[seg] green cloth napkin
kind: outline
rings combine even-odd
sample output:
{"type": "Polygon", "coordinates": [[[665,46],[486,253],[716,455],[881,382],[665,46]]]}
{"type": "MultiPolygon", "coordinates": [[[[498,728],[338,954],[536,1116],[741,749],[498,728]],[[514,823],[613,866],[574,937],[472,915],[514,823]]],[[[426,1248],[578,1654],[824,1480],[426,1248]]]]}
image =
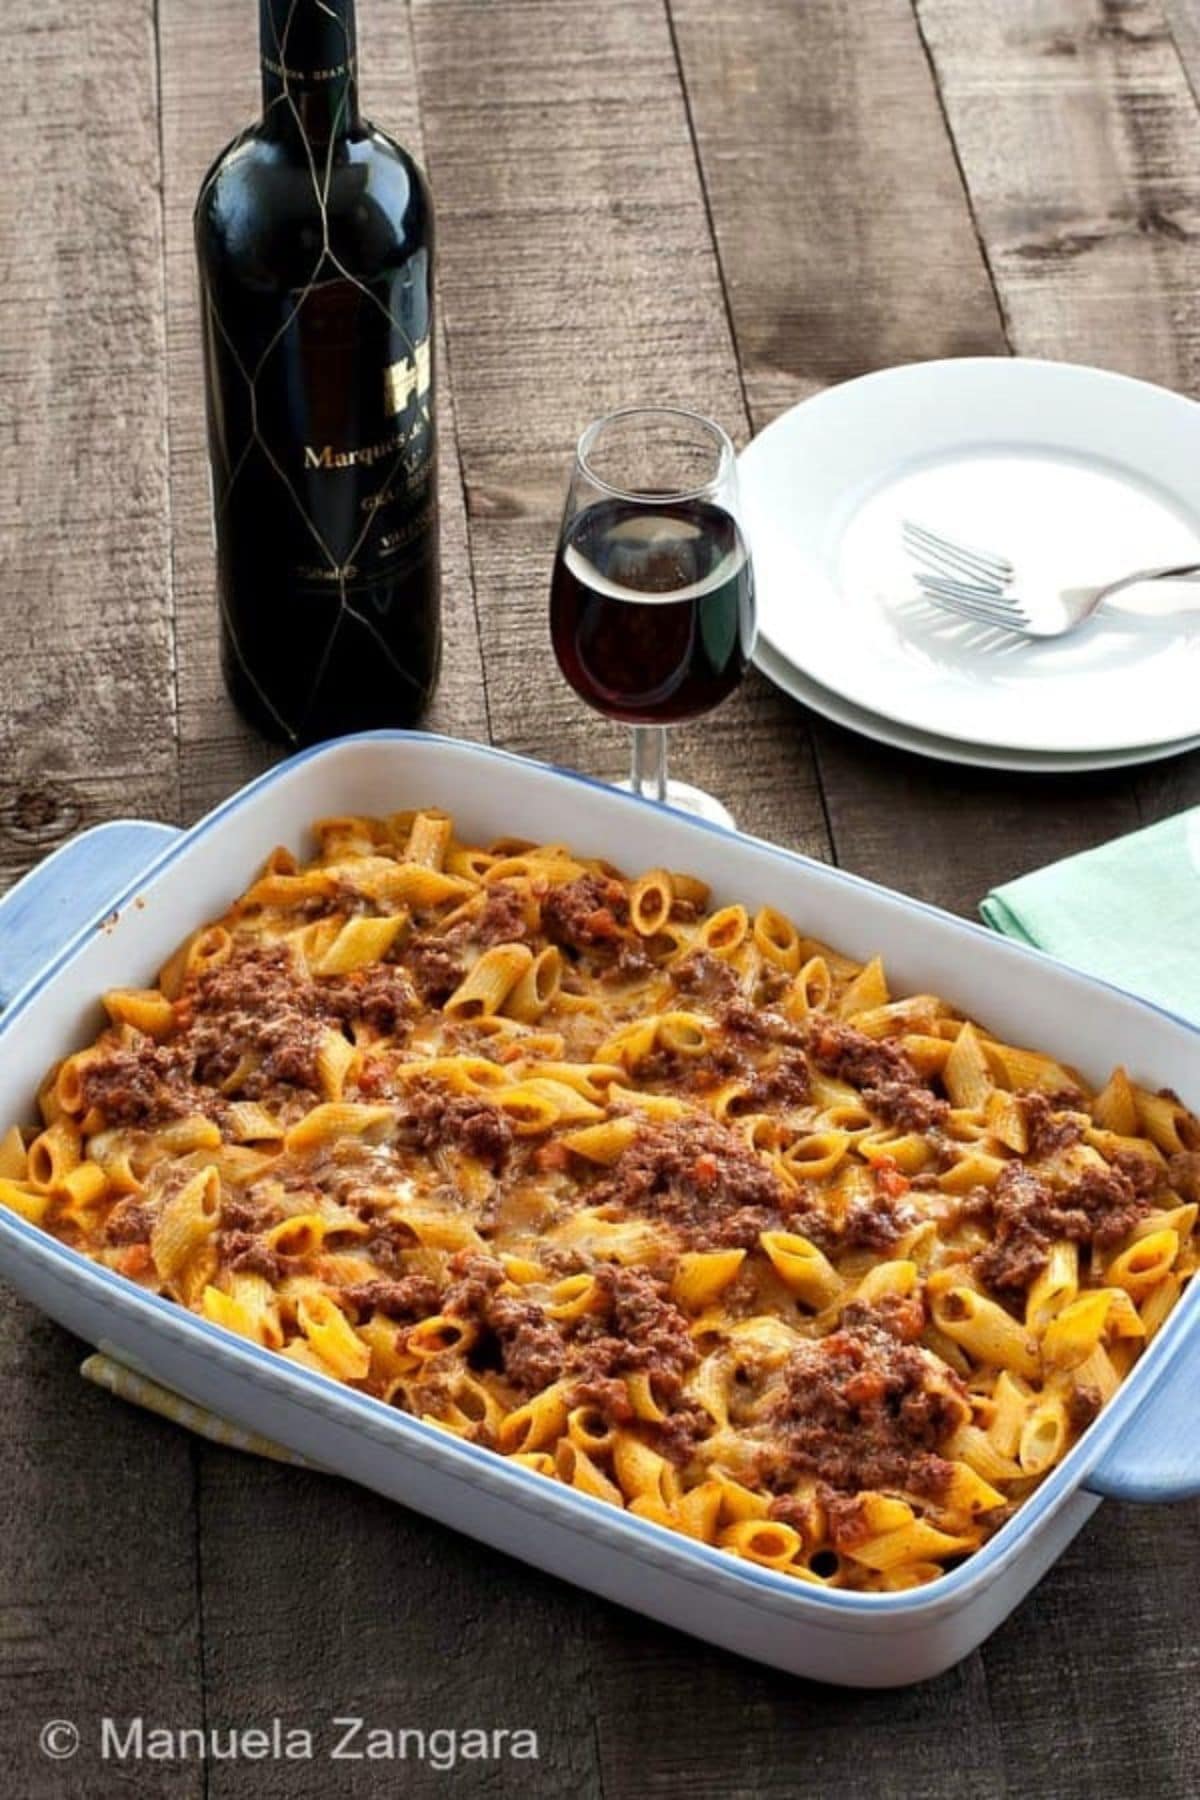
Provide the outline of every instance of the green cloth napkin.
{"type": "Polygon", "coordinates": [[[1200,1025],[1200,806],[1152,826],[1017,879],[988,894],[979,907],[985,921],[1001,933],[1044,950],[1086,972],[1100,976],[1200,1025]]]}

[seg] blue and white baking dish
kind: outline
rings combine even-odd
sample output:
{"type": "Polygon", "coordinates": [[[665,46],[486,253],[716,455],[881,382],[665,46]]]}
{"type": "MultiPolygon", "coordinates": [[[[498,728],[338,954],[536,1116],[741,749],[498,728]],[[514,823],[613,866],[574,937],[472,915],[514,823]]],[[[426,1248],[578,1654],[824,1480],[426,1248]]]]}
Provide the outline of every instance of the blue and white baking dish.
{"type": "MultiPolygon", "coordinates": [[[[1200,1033],[1177,1018],[979,928],[800,856],[702,825],[581,778],[476,745],[399,731],[348,738],[299,756],[259,778],[185,834],[133,822],[101,827],[66,846],[9,895],[0,912],[0,986],[11,1001],[0,1020],[0,1121],[34,1117],[34,1087],[48,1064],[97,1030],[102,989],[146,982],[189,929],[226,908],[277,842],[302,851],[309,822],[318,816],[432,805],[451,810],[469,839],[512,834],[566,842],[632,870],[659,864],[698,872],[721,898],[774,904],[858,959],[881,951],[896,991],[936,991],[1009,1038],[1048,1049],[1098,1082],[1118,1060],[1151,1086],[1172,1085],[1194,1106],[1200,1099],[1200,1033]]],[[[990,1542],[962,1566],[922,1589],[881,1596],[806,1587],[579,1494],[247,1343],[100,1268],[9,1213],[0,1212],[0,1277],[64,1326],[190,1399],[327,1467],[586,1588],[717,1644],[797,1674],[849,1685],[894,1686],[931,1677],[967,1654],[1015,1607],[1083,1525],[1102,1496],[1166,1501],[1200,1493],[1200,1442],[1193,1399],[1200,1352],[1200,1284],[1194,1285],[1121,1390],[1062,1464],[990,1542]]]]}

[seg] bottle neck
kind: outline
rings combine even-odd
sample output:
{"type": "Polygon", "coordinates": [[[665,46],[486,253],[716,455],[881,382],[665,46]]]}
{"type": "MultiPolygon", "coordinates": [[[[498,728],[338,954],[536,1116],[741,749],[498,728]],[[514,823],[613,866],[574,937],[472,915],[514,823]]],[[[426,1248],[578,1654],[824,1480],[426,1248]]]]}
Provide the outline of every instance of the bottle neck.
{"type": "Polygon", "coordinates": [[[356,25],[354,0],[259,0],[264,125],[272,136],[300,136],[312,143],[326,143],[356,130],[360,122],[357,93],[356,25]]]}

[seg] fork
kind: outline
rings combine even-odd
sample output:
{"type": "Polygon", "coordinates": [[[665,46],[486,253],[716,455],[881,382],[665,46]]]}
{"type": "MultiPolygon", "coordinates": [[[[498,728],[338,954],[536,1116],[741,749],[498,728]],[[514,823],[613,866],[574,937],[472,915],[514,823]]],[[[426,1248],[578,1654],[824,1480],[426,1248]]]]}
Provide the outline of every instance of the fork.
{"type": "Polygon", "coordinates": [[[1170,565],[1138,570],[1105,584],[1057,591],[1051,616],[1032,611],[1028,603],[1009,591],[1016,575],[1013,563],[998,554],[946,538],[912,521],[902,521],[902,540],[906,552],[919,567],[915,578],[923,596],[935,604],[962,617],[1018,635],[1033,638],[1057,638],[1077,629],[1107,598],[1124,589],[1142,583],[1200,575],[1200,563],[1170,565]]]}

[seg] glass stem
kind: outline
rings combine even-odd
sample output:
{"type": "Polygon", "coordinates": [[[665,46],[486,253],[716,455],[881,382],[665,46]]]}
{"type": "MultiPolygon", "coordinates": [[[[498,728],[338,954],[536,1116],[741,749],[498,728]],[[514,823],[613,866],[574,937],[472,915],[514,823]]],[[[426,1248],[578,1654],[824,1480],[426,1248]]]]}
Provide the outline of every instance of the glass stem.
{"type": "Polygon", "coordinates": [[[631,787],[634,794],[664,805],[667,797],[667,732],[664,726],[639,726],[632,727],[632,760],[631,787]]]}

